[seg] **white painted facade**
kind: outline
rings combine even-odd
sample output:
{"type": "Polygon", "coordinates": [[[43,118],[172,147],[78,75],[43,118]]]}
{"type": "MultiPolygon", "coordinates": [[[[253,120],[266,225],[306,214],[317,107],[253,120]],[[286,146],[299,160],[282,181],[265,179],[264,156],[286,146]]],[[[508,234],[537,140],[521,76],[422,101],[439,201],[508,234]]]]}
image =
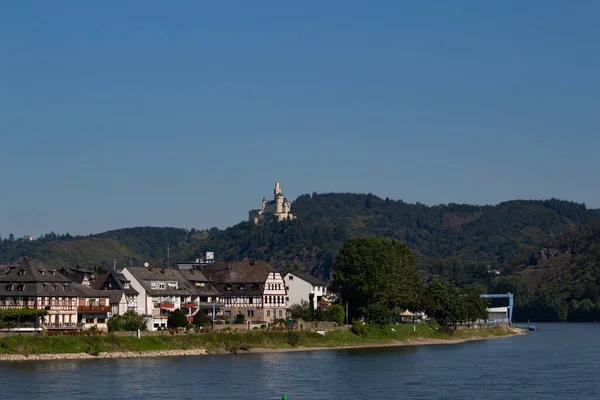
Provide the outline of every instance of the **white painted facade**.
{"type": "Polygon", "coordinates": [[[148,310],[146,301],[148,296],[146,290],[129,271],[125,267],[121,272],[130,282],[132,288],[138,292],[137,298],[135,302],[138,306],[135,308],[131,308],[140,315],[148,315],[148,310]]]}
{"type": "Polygon", "coordinates": [[[325,284],[321,285],[314,285],[296,274],[292,273],[287,273],[284,279],[287,291],[288,305],[299,304],[303,301],[309,302],[310,294],[314,294],[314,302],[313,307],[316,309],[321,298],[328,295],[327,287],[325,284]]]}

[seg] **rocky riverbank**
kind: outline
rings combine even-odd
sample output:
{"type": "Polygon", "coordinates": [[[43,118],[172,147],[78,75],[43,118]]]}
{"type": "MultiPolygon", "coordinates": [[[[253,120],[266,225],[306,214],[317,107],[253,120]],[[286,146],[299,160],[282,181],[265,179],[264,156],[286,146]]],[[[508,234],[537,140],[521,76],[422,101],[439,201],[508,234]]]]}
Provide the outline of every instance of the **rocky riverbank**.
{"type": "Polygon", "coordinates": [[[190,349],[188,350],[164,350],[160,351],[126,352],[102,352],[97,355],[93,355],[86,353],[67,353],[45,354],[33,354],[29,355],[15,354],[8,354],[0,355],[0,361],[29,361],[52,360],[64,360],[87,359],[103,359],[126,358],[153,357],[186,356],[195,356],[208,354],[205,349],[190,349]]]}

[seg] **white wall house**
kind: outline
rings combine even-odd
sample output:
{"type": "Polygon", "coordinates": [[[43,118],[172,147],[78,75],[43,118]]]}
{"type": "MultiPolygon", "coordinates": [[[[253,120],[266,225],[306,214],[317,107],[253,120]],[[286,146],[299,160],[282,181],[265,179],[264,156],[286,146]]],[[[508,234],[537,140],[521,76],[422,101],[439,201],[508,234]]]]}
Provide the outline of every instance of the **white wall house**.
{"type": "Polygon", "coordinates": [[[325,299],[328,299],[328,284],[325,282],[309,274],[297,272],[293,272],[285,275],[284,279],[285,281],[287,293],[287,305],[299,304],[303,301],[309,302],[310,294],[314,294],[314,302],[313,306],[316,310],[319,304],[324,305],[325,299]]]}
{"type": "Polygon", "coordinates": [[[161,268],[145,267],[127,267],[120,272],[130,281],[131,287],[138,292],[137,299],[137,313],[146,317],[146,323],[148,330],[153,331],[159,328],[167,328],[167,322],[169,314],[173,311],[182,307],[182,304],[195,301],[195,294],[183,280],[178,270],[161,268]]]}

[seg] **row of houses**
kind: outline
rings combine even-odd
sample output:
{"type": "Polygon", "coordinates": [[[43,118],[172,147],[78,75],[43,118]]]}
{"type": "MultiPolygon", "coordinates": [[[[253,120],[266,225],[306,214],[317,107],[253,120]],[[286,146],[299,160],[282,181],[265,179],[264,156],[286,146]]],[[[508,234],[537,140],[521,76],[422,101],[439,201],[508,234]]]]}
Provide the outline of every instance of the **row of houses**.
{"type": "Polygon", "coordinates": [[[195,263],[182,263],[176,268],[156,268],[147,264],[142,267],[126,267],[119,271],[113,270],[103,274],[96,274],[74,268],[53,269],[38,260],[24,258],[21,263],[0,266],[0,309],[35,308],[48,310],[48,314],[39,325],[29,329],[84,329],[94,326],[99,329],[107,330],[107,321],[111,316],[133,311],[144,317],[149,331],[168,327],[168,315],[176,309],[182,309],[190,322],[199,310],[216,319],[234,319],[241,313],[246,321],[257,323],[267,323],[286,318],[286,310],[290,305],[313,299],[314,307],[327,305],[327,284],[307,274],[291,273],[283,276],[265,261],[247,261],[203,264],[195,263]]]}

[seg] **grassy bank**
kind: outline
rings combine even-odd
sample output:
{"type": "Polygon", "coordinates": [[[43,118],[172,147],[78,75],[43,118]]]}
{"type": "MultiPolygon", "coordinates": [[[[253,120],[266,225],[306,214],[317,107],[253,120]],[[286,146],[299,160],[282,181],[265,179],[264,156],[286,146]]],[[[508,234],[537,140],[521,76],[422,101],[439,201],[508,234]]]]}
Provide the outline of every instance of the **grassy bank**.
{"type": "Polygon", "coordinates": [[[412,339],[459,340],[463,339],[497,337],[512,334],[511,330],[499,327],[444,332],[435,325],[420,325],[415,328],[411,325],[396,325],[385,327],[369,327],[360,336],[348,330],[329,331],[325,336],[312,332],[301,331],[281,332],[255,331],[246,333],[224,333],[178,334],[173,336],[167,333],[163,336],[121,337],[112,335],[90,336],[11,336],[0,339],[0,354],[18,354],[27,356],[34,354],[83,353],[96,355],[102,352],[137,352],[202,349],[214,354],[233,353],[254,349],[327,348],[393,344],[412,339]]]}

